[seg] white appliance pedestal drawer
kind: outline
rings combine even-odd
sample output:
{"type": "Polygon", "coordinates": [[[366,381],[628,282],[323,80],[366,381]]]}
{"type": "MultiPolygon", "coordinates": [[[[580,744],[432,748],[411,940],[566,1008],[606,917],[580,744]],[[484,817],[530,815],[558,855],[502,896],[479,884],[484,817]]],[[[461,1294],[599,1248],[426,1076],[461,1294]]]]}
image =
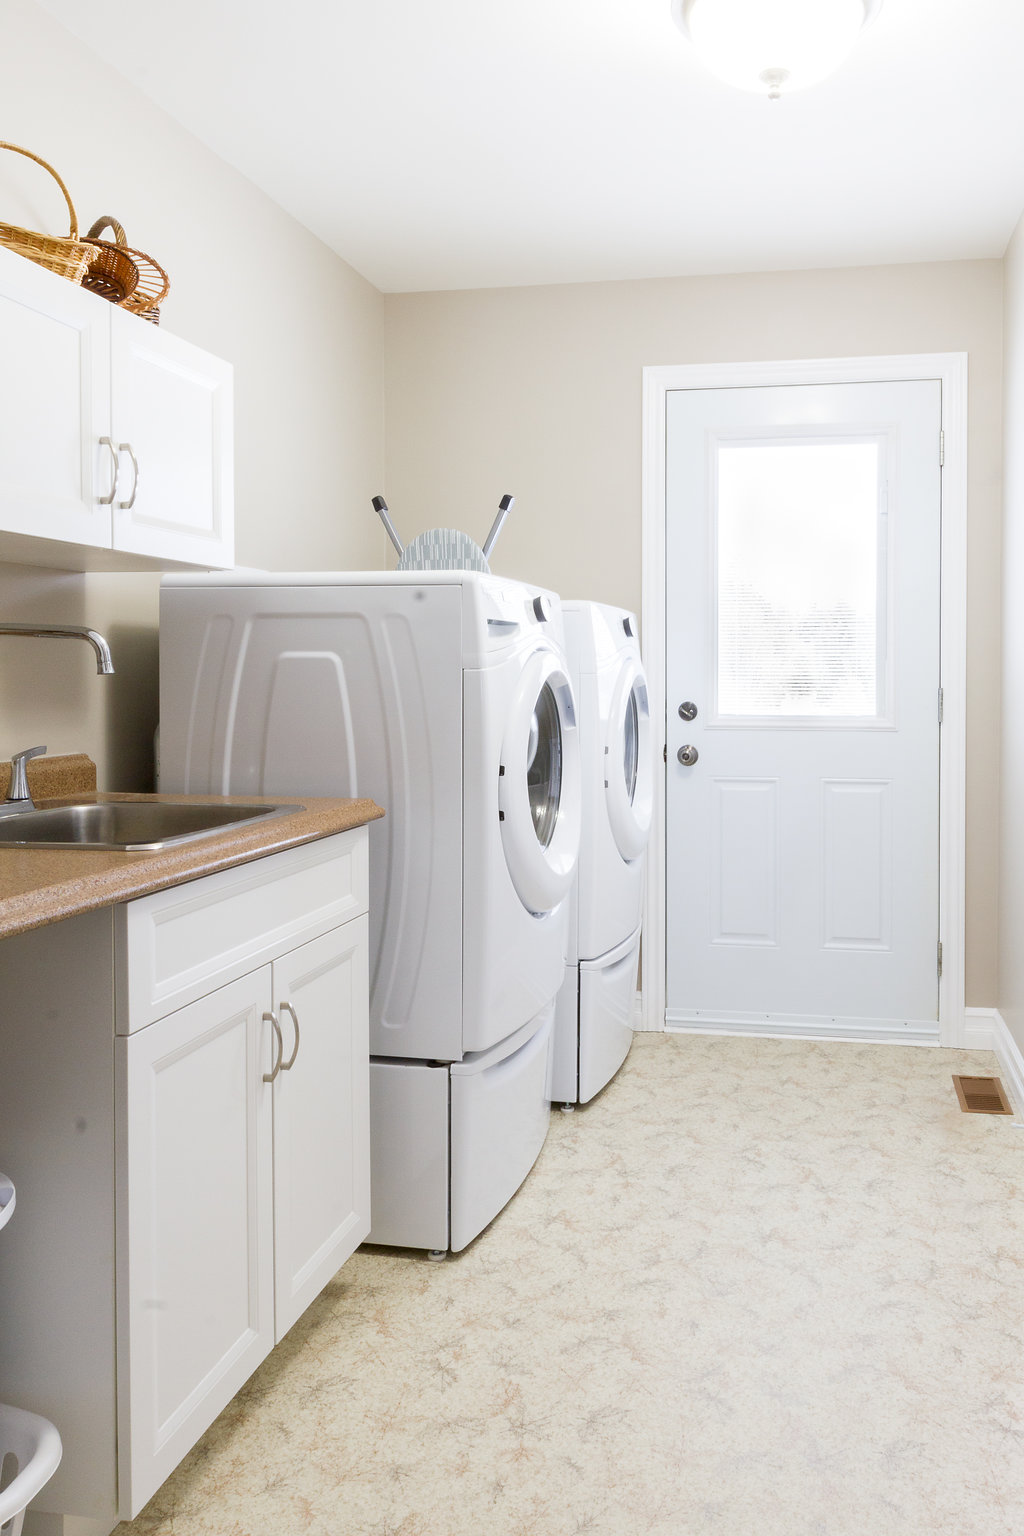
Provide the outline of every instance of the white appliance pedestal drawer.
{"type": "Polygon", "coordinates": [[[522,1184],[544,1144],[550,1119],[547,1079],[553,1010],[553,1003],[525,1027],[495,1047],[448,1066],[380,1059],[370,1061],[372,1244],[459,1252],[489,1224],[522,1184]]]}
{"type": "MultiPolygon", "coordinates": [[[[496,1216],[524,1181],[544,1145],[550,1121],[547,1080],[554,1005],[553,1001],[526,1029],[534,1032],[511,1053],[496,1060],[494,1050],[451,1066],[451,1250],[460,1251],[496,1216]]],[[[520,1031],[512,1039],[520,1042],[524,1032],[520,1031]]]]}
{"type": "Polygon", "coordinates": [[[550,1093],[552,1101],[569,1105],[587,1103],[612,1079],[627,1055],[633,1039],[632,1019],[640,948],[640,929],[600,958],[567,965],[565,979],[556,1002],[550,1093]]]}
{"type": "Polygon", "coordinates": [[[610,1081],[626,1058],[633,1040],[632,1017],[639,957],[640,933],[639,929],[629,939],[599,959],[580,963],[579,1002],[579,1103],[586,1103],[610,1081]]]}

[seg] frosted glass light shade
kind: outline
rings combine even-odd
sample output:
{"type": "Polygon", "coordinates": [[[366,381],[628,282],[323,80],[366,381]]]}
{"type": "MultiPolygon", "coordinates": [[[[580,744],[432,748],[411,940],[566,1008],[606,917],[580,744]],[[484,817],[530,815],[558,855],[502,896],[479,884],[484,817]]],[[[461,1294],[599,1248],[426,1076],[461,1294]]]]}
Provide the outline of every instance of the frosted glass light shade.
{"type": "Polygon", "coordinates": [[[691,41],[708,70],[734,87],[774,97],[815,84],[835,71],[851,52],[863,27],[878,11],[882,0],[671,0],[674,19],[691,41]]]}

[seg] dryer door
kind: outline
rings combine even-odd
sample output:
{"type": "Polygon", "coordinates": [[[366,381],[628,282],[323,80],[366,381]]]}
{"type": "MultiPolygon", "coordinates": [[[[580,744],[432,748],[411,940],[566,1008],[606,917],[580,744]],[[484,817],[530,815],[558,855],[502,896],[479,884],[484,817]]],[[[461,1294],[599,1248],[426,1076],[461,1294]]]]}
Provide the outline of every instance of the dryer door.
{"type": "Polygon", "coordinates": [[[617,680],[608,719],[608,730],[605,744],[606,802],[610,826],[617,847],[623,859],[629,861],[638,857],[646,848],[653,810],[653,778],[649,703],[644,671],[638,657],[628,656],[617,680]]]}
{"type": "Polygon", "coordinates": [[[540,915],[554,909],[569,892],[576,866],[580,839],[581,801],[578,734],[572,688],[563,663],[554,651],[540,648],[529,657],[513,699],[505,731],[499,773],[499,808],[504,855],[515,890],[529,911],[540,915]]]}

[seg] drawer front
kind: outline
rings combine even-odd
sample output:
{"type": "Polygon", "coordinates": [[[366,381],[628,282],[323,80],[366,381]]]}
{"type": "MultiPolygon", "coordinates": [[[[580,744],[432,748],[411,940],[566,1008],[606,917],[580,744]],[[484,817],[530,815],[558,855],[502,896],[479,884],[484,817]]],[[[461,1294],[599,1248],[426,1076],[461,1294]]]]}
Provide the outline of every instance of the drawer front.
{"type": "Polygon", "coordinates": [[[128,1035],[295,947],[368,910],[368,840],[365,826],[212,874],[125,904],[116,910],[116,1033],[128,1035]]]}

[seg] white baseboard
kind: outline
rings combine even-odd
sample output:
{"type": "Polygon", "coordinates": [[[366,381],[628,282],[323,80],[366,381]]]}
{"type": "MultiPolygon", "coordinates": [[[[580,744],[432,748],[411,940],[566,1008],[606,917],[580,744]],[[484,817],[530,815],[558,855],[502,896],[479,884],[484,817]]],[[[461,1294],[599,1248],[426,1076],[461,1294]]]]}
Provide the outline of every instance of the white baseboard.
{"type": "Polygon", "coordinates": [[[100,1521],[74,1516],[40,1513],[30,1509],[25,1516],[22,1536],[109,1536],[119,1522],[111,1525],[108,1519],[100,1521]]]}
{"type": "Polygon", "coordinates": [[[631,1026],[635,1032],[663,1032],[663,1026],[658,1026],[652,1029],[645,1028],[642,1001],[642,991],[637,991],[635,995],[631,1019],[631,1026]]]}
{"type": "Polygon", "coordinates": [[[935,1047],[939,1042],[939,1027],[936,1022],[898,1019],[836,1019],[828,1016],[806,1015],[787,1018],[779,1015],[721,1012],[717,1014],[687,1010],[667,1011],[665,1028],[668,1032],[750,1036],[825,1041],[859,1041],[864,1043],[893,1044],[935,1047]]]}
{"type": "Polygon", "coordinates": [[[995,1009],[965,1008],[965,1047],[969,1049],[993,1051],[997,1057],[1001,1079],[1017,1115],[1016,1123],[1024,1130],[1024,1056],[1001,1014],[995,1009]]]}
{"type": "Polygon", "coordinates": [[[975,1050],[995,1050],[997,1024],[1003,1022],[997,1010],[967,1007],[965,1011],[964,1040],[964,1048],[975,1050]]]}

